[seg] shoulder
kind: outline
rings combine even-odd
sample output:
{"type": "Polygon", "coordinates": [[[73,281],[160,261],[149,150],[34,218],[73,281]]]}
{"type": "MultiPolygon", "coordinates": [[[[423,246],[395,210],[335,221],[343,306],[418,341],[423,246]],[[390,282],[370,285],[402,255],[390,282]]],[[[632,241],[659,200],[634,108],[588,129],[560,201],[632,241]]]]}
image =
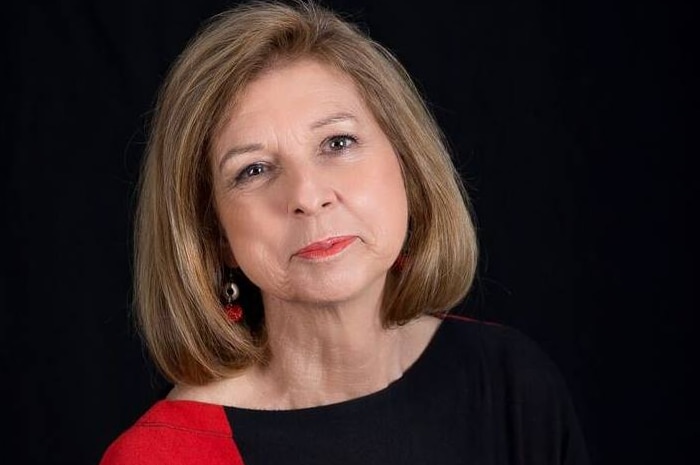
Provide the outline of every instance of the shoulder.
{"type": "Polygon", "coordinates": [[[522,463],[549,463],[588,464],[589,460],[575,410],[565,382],[557,366],[535,341],[521,331],[511,327],[451,315],[445,317],[441,325],[442,341],[441,357],[449,359],[452,369],[460,373],[459,385],[466,386],[471,399],[479,406],[473,410],[482,412],[483,418],[488,418],[494,451],[505,446],[515,456],[522,457],[522,463]]]}
{"type": "Polygon", "coordinates": [[[570,401],[567,387],[558,367],[538,343],[521,331],[512,327],[455,316],[445,316],[441,328],[440,356],[450,365],[450,369],[460,374],[462,380],[478,392],[495,407],[516,404],[527,406],[537,411],[567,409],[570,401]]]}
{"type": "Polygon", "coordinates": [[[116,465],[187,464],[243,464],[233,439],[232,433],[222,406],[190,401],[174,401],[164,400],[156,403],[128,429],[121,434],[106,450],[99,465],[116,465]]]}
{"type": "Polygon", "coordinates": [[[533,364],[540,365],[544,368],[553,368],[552,363],[548,356],[537,343],[531,337],[514,327],[488,321],[479,320],[458,315],[448,315],[442,316],[441,331],[445,333],[445,339],[456,349],[475,351],[487,358],[521,364],[533,364]]]}
{"type": "Polygon", "coordinates": [[[558,369],[538,343],[518,329],[508,326],[469,318],[456,315],[444,315],[441,327],[445,342],[443,349],[452,351],[453,355],[461,354],[468,357],[472,361],[477,361],[481,364],[487,363],[491,367],[497,369],[503,375],[517,375],[526,376],[536,374],[540,380],[542,375],[548,373],[554,376],[558,376],[558,369]]]}

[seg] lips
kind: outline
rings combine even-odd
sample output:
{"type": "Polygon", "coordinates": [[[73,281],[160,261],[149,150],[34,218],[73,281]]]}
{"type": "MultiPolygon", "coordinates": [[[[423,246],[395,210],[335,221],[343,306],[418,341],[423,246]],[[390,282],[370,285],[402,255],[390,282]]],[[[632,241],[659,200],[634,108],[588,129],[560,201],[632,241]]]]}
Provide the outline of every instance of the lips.
{"type": "Polygon", "coordinates": [[[312,243],[297,251],[294,255],[301,258],[310,259],[316,259],[329,257],[337,254],[341,252],[351,245],[357,238],[356,236],[337,236],[312,243]]]}

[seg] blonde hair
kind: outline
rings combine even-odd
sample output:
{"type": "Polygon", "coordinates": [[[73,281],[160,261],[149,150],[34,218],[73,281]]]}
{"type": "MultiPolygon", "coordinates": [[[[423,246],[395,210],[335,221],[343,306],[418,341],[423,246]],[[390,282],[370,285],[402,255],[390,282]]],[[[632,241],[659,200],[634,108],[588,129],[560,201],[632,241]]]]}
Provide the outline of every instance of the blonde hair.
{"type": "Polygon", "coordinates": [[[263,71],[284,60],[311,58],[342,71],[352,79],[400,158],[408,198],[409,225],[403,270],[391,272],[383,297],[383,321],[387,327],[405,323],[422,314],[446,311],[464,299],[475,274],[477,251],[475,232],[469,213],[467,195],[435,121],[404,68],[389,51],[366,36],[357,27],[328,10],[306,1],[290,5],[274,2],[255,2],[237,6],[215,17],[192,40],[171,68],[157,100],[140,186],[136,226],[135,298],[139,329],[157,366],[170,381],[197,385],[229,375],[245,366],[265,360],[264,321],[258,326],[229,324],[221,310],[220,291],[223,285],[220,229],[214,206],[209,163],[210,144],[244,87],[263,71]]]}

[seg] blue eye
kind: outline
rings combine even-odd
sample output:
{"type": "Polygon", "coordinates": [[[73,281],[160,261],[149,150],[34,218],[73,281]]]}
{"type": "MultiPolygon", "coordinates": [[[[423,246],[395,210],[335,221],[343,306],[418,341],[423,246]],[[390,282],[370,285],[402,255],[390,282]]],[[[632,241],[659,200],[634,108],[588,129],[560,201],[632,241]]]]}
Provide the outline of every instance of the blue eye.
{"type": "Polygon", "coordinates": [[[357,142],[356,138],[350,135],[337,135],[329,138],[324,141],[324,145],[327,150],[333,152],[340,152],[346,150],[357,142]]]}

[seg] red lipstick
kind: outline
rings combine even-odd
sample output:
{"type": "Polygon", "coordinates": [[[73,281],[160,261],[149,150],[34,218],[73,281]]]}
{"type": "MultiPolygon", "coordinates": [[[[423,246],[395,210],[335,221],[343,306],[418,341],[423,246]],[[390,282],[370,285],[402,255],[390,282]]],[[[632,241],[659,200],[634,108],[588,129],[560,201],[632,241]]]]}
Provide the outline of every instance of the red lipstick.
{"type": "Polygon", "coordinates": [[[338,254],[352,244],[356,240],[356,236],[339,236],[312,243],[298,251],[293,255],[307,259],[317,259],[329,257],[338,254]]]}

